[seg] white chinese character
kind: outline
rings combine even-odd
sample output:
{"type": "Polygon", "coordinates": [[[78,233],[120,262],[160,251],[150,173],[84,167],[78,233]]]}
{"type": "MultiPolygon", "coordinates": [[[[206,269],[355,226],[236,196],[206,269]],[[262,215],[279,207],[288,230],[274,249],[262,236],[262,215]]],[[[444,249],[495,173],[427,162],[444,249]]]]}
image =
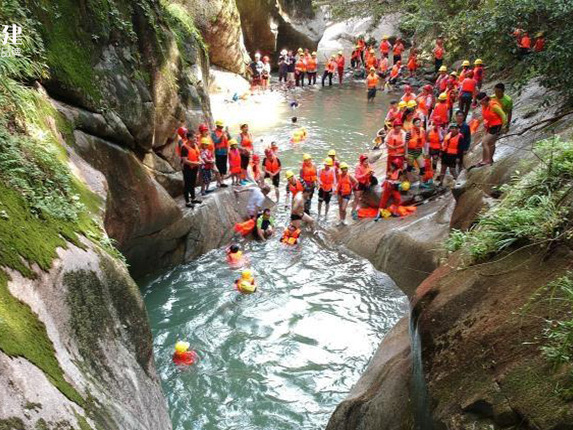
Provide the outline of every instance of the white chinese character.
{"type": "Polygon", "coordinates": [[[19,48],[14,48],[12,52],[14,57],[18,56],[21,56],[21,49],[19,48]]]}
{"type": "Polygon", "coordinates": [[[2,31],[4,35],[2,45],[10,44],[15,45],[21,44],[22,28],[15,24],[10,25],[4,25],[2,31]]]}

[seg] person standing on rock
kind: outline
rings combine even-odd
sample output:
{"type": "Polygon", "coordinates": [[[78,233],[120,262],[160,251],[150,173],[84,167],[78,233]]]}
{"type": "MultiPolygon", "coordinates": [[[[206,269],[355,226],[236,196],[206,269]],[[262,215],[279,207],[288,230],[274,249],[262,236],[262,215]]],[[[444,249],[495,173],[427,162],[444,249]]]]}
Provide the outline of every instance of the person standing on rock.
{"type": "Polygon", "coordinates": [[[341,161],[340,166],[340,174],[337,180],[336,193],[338,197],[339,209],[339,214],[340,224],[343,225],[345,224],[347,207],[352,196],[353,190],[356,187],[357,183],[356,179],[347,172],[349,167],[347,163],[341,161]]]}
{"type": "Polygon", "coordinates": [[[442,162],[439,177],[440,186],[443,186],[446,173],[448,169],[455,181],[457,178],[458,157],[459,149],[463,136],[459,133],[459,129],[457,123],[452,123],[449,127],[449,133],[444,138],[442,149],[442,162]]]}
{"type": "Polygon", "coordinates": [[[317,53],[313,52],[310,57],[311,58],[307,59],[306,70],[308,81],[308,85],[316,85],[317,71],[318,66],[317,57],[317,53]]]}
{"type": "MultiPolygon", "coordinates": [[[[434,58],[435,73],[437,74],[443,64],[443,59],[445,54],[444,43],[443,39],[441,36],[436,39],[436,44],[433,50],[434,58]]],[[[439,90],[442,91],[444,90],[439,90]]]]}
{"type": "Polygon", "coordinates": [[[491,97],[493,101],[494,100],[498,101],[507,117],[507,123],[505,128],[505,132],[508,132],[512,119],[513,102],[511,97],[505,93],[505,86],[502,82],[495,85],[494,90],[495,95],[491,97]]]}
{"type": "Polygon", "coordinates": [[[278,58],[279,74],[279,83],[284,82],[286,85],[287,81],[288,65],[289,65],[288,58],[288,53],[286,49],[283,49],[280,53],[279,60],[278,58]]]}
{"type": "Polygon", "coordinates": [[[503,129],[507,124],[507,116],[498,100],[492,100],[486,93],[482,92],[478,94],[477,99],[480,103],[482,108],[482,115],[486,132],[486,133],[482,141],[482,151],[483,149],[482,161],[478,163],[475,167],[480,167],[493,164],[493,159],[496,147],[495,146],[497,140],[503,129]]]}
{"type": "Polygon", "coordinates": [[[336,58],[337,68],[339,80],[339,84],[342,84],[344,72],[345,64],[345,59],[343,53],[343,51],[339,51],[336,58]]]}
{"type": "Polygon", "coordinates": [[[195,204],[200,204],[201,200],[196,200],[195,189],[199,168],[201,164],[199,148],[197,146],[197,138],[194,131],[188,131],[185,141],[181,148],[180,153],[184,184],[184,198],[186,203],[186,207],[193,208],[195,204]]]}
{"type": "Polygon", "coordinates": [[[469,126],[465,120],[466,116],[463,111],[458,110],[455,116],[456,124],[458,125],[459,131],[462,136],[462,139],[459,145],[458,158],[458,172],[460,173],[465,168],[464,161],[465,156],[469,150],[471,143],[471,131],[469,126]]]}
{"type": "Polygon", "coordinates": [[[280,182],[281,162],[272,149],[265,149],[265,157],[263,161],[263,168],[264,178],[269,178],[271,181],[275,189],[276,202],[278,203],[280,196],[280,190],[279,192],[280,182]]]}
{"type": "Polygon", "coordinates": [[[388,35],[384,35],[381,43],[379,48],[382,58],[389,58],[389,54],[392,48],[392,44],[388,41],[389,37],[388,35]]]}
{"type": "Polygon", "coordinates": [[[377,185],[377,180],[374,176],[374,172],[370,166],[369,163],[368,155],[362,153],[359,157],[359,162],[356,166],[354,176],[357,182],[357,186],[355,188],[353,205],[352,210],[352,217],[357,220],[358,216],[357,209],[364,192],[370,191],[373,186],[377,185]]]}
{"type": "Polygon", "coordinates": [[[395,64],[402,61],[402,53],[404,52],[405,48],[403,43],[401,39],[397,38],[393,47],[393,63],[395,64]]]}
{"type": "Polygon", "coordinates": [[[336,56],[332,55],[325,65],[325,69],[322,78],[322,87],[326,86],[325,85],[326,78],[328,77],[329,81],[329,86],[332,86],[332,82],[333,76],[337,66],[336,62],[335,57],[336,56]]]}
{"type": "Polygon", "coordinates": [[[227,166],[228,162],[228,154],[229,146],[228,142],[229,138],[228,131],[223,130],[224,124],[221,120],[217,120],[215,124],[216,126],[215,130],[211,134],[211,140],[213,141],[215,148],[215,160],[217,169],[221,177],[221,187],[227,187],[227,185],[222,182],[223,178],[225,178],[228,170],[227,166]]]}
{"type": "Polygon", "coordinates": [[[287,86],[288,88],[292,88],[295,84],[295,67],[296,59],[292,51],[288,51],[287,58],[287,86]]]}

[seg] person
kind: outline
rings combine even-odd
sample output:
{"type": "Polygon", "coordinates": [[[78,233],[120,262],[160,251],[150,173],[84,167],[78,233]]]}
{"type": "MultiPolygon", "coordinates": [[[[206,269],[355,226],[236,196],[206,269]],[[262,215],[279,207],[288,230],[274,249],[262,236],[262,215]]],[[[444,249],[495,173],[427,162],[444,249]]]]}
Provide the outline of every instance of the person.
{"type": "Polygon", "coordinates": [[[464,115],[464,120],[467,116],[473,103],[475,103],[475,98],[477,94],[478,86],[477,82],[474,78],[473,71],[469,70],[466,74],[465,78],[460,82],[459,109],[464,115]]]}
{"type": "Polygon", "coordinates": [[[295,64],[295,80],[297,88],[299,86],[304,87],[304,79],[306,72],[306,65],[304,55],[303,53],[300,53],[298,58],[295,64]]]}
{"type": "Polygon", "coordinates": [[[271,215],[271,210],[267,207],[263,212],[261,216],[257,220],[256,229],[258,238],[263,241],[269,238],[273,235],[275,222],[271,215]]]}
{"type": "Polygon", "coordinates": [[[275,141],[271,142],[271,146],[270,148],[273,153],[276,157],[278,157],[279,149],[279,147],[275,141]]]}
{"type": "Polygon", "coordinates": [[[295,82],[295,67],[296,59],[292,51],[288,51],[287,58],[288,56],[287,69],[287,86],[288,88],[292,88],[294,86],[295,82]]]}
{"type": "Polygon", "coordinates": [[[442,152],[443,134],[442,130],[439,124],[435,122],[433,122],[430,130],[428,131],[427,136],[428,153],[430,158],[432,161],[432,170],[436,171],[438,162],[441,157],[442,152]]]}
{"type": "Polygon", "coordinates": [[[344,72],[345,62],[345,58],[342,51],[339,51],[336,58],[337,69],[339,80],[339,84],[342,84],[344,72]]]}
{"type": "Polygon", "coordinates": [[[395,85],[400,74],[402,66],[400,60],[393,65],[387,83],[391,85],[395,85]]]}
{"type": "Polygon", "coordinates": [[[425,172],[424,149],[426,146],[426,133],[422,126],[421,118],[417,117],[413,119],[412,129],[407,135],[408,154],[407,155],[408,172],[412,172],[417,165],[419,169],[419,175],[423,176],[425,172]]]}
{"type": "Polygon", "coordinates": [[[339,214],[340,224],[343,225],[345,224],[346,216],[346,212],[348,204],[352,196],[353,189],[357,186],[357,180],[348,173],[348,164],[344,162],[340,162],[340,174],[337,181],[336,189],[336,193],[338,197],[339,210],[339,214]]]}
{"type": "Polygon", "coordinates": [[[361,63],[364,64],[364,56],[366,48],[366,45],[363,37],[361,36],[360,36],[357,41],[358,48],[360,52],[361,59],[361,63]]]}
{"type": "Polygon", "coordinates": [[[252,178],[255,183],[260,186],[261,186],[263,182],[263,178],[261,172],[260,160],[260,156],[257,154],[252,154],[251,161],[252,178]]]}
{"type": "Polygon", "coordinates": [[[376,69],[372,67],[373,68],[370,68],[369,74],[366,80],[367,86],[367,101],[373,101],[376,95],[379,78],[376,74],[376,69]]]}
{"type": "Polygon", "coordinates": [[[389,61],[388,57],[382,57],[378,63],[378,76],[382,79],[386,79],[388,75],[389,65],[389,61]]]}
{"type": "Polygon", "coordinates": [[[187,132],[186,139],[181,149],[180,157],[181,156],[182,169],[184,184],[184,198],[186,203],[186,207],[193,208],[195,203],[200,205],[201,201],[196,199],[195,193],[195,189],[199,168],[201,164],[200,157],[200,152],[197,146],[197,140],[195,132],[191,130],[187,132]]]}
{"type": "Polygon", "coordinates": [[[229,141],[230,148],[228,156],[229,160],[229,165],[230,173],[232,180],[232,185],[236,186],[240,185],[241,165],[241,154],[238,148],[238,143],[234,138],[229,141]]]}
{"type": "Polygon", "coordinates": [[[378,221],[382,216],[382,211],[387,209],[392,198],[394,205],[399,206],[401,203],[400,187],[404,176],[403,165],[397,160],[393,160],[390,164],[387,171],[385,180],[382,186],[382,192],[379,207],[380,211],[375,220],[378,221]]]}
{"type": "Polygon", "coordinates": [[[284,50],[281,50],[280,55],[278,60],[279,72],[279,83],[284,82],[286,85],[287,81],[287,77],[289,61],[288,53],[286,49],[282,49],[284,50]]]}
{"type": "Polygon", "coordinates": [[[478,89],[481,89],[484,79],[485,72],[484,74],[483,60],[479,59],[479,58],[474,61],[473,78],[476,80],[478,89]]]}
{"type": "Polygon", "coordinates": [[[175,350],[172,359],[173,363],[177,366],[183,367],[192,365],[196,362],[198,358],[197,354],[193,351],[189,351],[190,343],[182,341],[178,341],[175,345],[175,350]]]}
{"type": "Polygon", "coordinates": [[[449,127],[449,133],[444,138],[442,148],[442,162],[439,177],[440,186],[443,186],[445,176],[448,168],[455,181],[457,177],[458,158],[459,148],[461,142],[462,136],[459,132],[458,124],[452,123],[449,127]]]}
{"type": "Polygon", "coordinates": [[[305,212],[309,215],[310,211],[311,201],[314,194],[315,189],[317,185],[318,181],[317,169],[312,160],[311,154],[303,154],[303,162],[300,171],[300,177],[302,180],[302,184],[304,188],[310,190],[310,198],[306,202],[305,212]]]}
{"type": "MultiPolygon", "coordinates": [[[[221,176],[224,177],[227,175],[228,153],[229,146],[228,141],[229,137],[227,131],[223,130],[224,124],[221,120],[217,120],[215,124],[216,126],[215,130],[211,134],[211,139],[214,144],[215,148],[215,163],[218,171],[221,176]]],[[[226,187],[228,186],[221,181],[220,187],[226,187]]]]}
{"type": "Polygon", "coordinates": [[[297,194],[301,192],[304,188],[301,182],[297,179],[292,171],[288,170],[285,174],[287,181],[286,191],[287,197],[285,204],[286,208],[288,205],[288,197],[292,194],[293,199],[297,194]]]}
{"type": "Polygon", "coordinates": [[[200,143],[206,140],[209,144],[208,146],[211,151],[214,151],[215,147],[213,141],[211,140],[211,136],[208,125],[204,123],[203,123],[198,126],[199,133],[199,137],[198,139],[200,143]]]}
{"type": "Polygon", "coordinates": [[[435,107],[431,115],[431,121],[439,126],[445,126],[447,123],[449,118],[449,114],[448,97],[447,93],[441,93],[438,98],[438,102],[435,107]]]}
{"type": "Polygon", "coordinates": [[[336,64],[335,57],[336,56],[332,55],[325,65],[325,69],[322,78],[322,87],[326,86],[325,85],[326,78],[328,77],[329,81],[329,86],[332,86],[332,82],[333,76],[337,66],[336,64]]]}
{"type": "Polygon", "coordinates": [[[265,157],[263,161],[263,168],[264,178],[269,178],[275,190],[276,202],[278,203],[280,195],[279,189],[280,183],[281,162],[274,152],[272,148],[265,150],[265,157]]]}
{"type": "Polygon", "coordinates": [[[213,152],[209,149],[209,143],[206,139],[202,139],[201,144],[201,150],[200,154],[201,168],[202,181],[201,188],[201,195],[204,196],[209,192],[209,186],[212,179],[213,172],[215,160],[213,152]]]}
{"type": "Polygon", "coordinates": [[[392,48],[392,44],[388,41],[389,37],[388,35],[384,35],[380,44],[379,51],[380,49],[381,56],[383,60],[385,58],[388,59],[390,51],[392,48]]]}
{"type": "Polygon", "coordinates": [[[334,167],[334,163],[333,158],[329,157],[324,160],[324,168],[320,170],[319,179],[318,210],[318,217],[320,218],[322,211],[322,204],[325,203],[325,218],[327,218],[329,210],[329,207],[333,191],[336,186],[336,173],[334,167]]]}
{"type": "Polygon", "coordinates": [[[438,72],[443,65],[443,60],[445,53],[443,39],[441,36],[436,39],[436,44],[433,50],[434,58],[435,73],[439,73],[438,72]]]}
{"type": "Polygon", "coordinates": [[[182,126],[177,129],[177,134],[178,138],[176,147],[175,148],[176,155],[179,157],[181,156],[181,148],[185,142],[188,131],[188,129],[182,126]]]}
{"type": "Polygon", "coordinates": [[[395,64],[400,61],[401,63],[402,58],[402,54],[405,49],[404,45],[401,39],[402,38],[397,38],[393,47],[393,63],[395,64]]]}
{"type": "Polygon", "coordinates": [[[415,46],[411,46],[413,47],[410,49],[407,67],[409,71],[409,77],[411,78],[415,76],[416,71],[418,67],[417,52],[415,46]]]}
{"type": "Polygon", "coordinates": [[[338,178],[340,174],[340,163],[337,158],[337,154],[335,150],[333,149],[328,151],[327,157],[331,159],[333,162],[333,167],[335,171],[336,178],[338,179],[338,178]]]}
{"type": "Polygon", "coordinates": [[[313,190],[309,188],[304,188],[302,192],[298,192],[294,195],[292,204],[290,221],[295,227],[300,228],[303,221],[308,224],[312,226],[314,222],[313,218],[305,211],[307,204],[306,202],[310,199],[313,190]]]}
{"type": "Polygon", "coordinates": [[[423,121],[426,126],[429,118],[430,113],[434,106],[435,101],[432,86],[428,84],[423,87],[422,91],[416,98],[417,106],[423,117],[423,121]]]}
{"type": "Polygon", "coordinates": [[[249,70],[252,77],[251,84],[251,89],[253,90],[258,88],[261,84],[261,79],[264,66],[261,60],[261,54],[257,52],[254,57],[254,61],[251,62],[249,70]]]}
{"type": "Polygon", "coordinates": [[[233,268],[238,268],[246,264],[247,262],[243,252],[237,244],[233,244],[226,250],[226,256],[228,264],[233,268]]]}
{"type": "Polygon", "coordinates": [[[316,85],[317,70],[318,66],[317,57],[317,53],[313,51],[310,57],[307,61],[306,67],[306,71],[308,79],[308,85],[316,85]]]}
{"type": "Polygon", "coordinates": [[[355,46],[355,47],[351,54],[351,67],[354,69],[360,66],[361,64],[361,55],[360,50],[358,46],[355,46]]]}
{"type": "Polygon", "coordinates": [[[265,202],[266,197],[270,191],[270,187],[266,184],[261,187],[257,186],[247,187],[240,190],[234,190],[235,194],[238,195],[244,193],[249,193],[248,202],[247,200],[246,209],[247,213],[250,219],[256,219],[259,215],[262,209],[265,202]]]}
{"type": "Polygon", "coordinates": [[[249,132],[249,128],[248,124],[245,123],[240,126],[240,133],[237,140],[239,144],[242,148],[244,148],[250,152],[254,151],[253,141],[253,137],[252,136],[249,132]]]}
{"type": "Polygon", "coordinates": [[[405,160],[407,144],[406,139],[406,133],[403,129],[403,123],[401,119],[396,119],[393,124],[393,128],[387,135],[385,141],[388,153],[387,169],[394,160],[398,163],[404,164],[405,160]]]}
{"type": "Polygon", "coordinates": [[[374,49],[370,49],[368,53],[368,55],[365,59],[366,63],[365,64],[365,68],[369,71],[372,67],[376,69],[378,65],[378,60],[376,56],[375,51],[374,49]]]}
{"type": "Polygon", "coordinates": [[[538,53],[543,51],[545,46],[545,42],[544,33],[542,32],[538,32],[535,36],[534,46],[533,48],[534,52],[538,53]]]}
{"type": "Polygon", "coordinates": [[[499,102],[503,110],[507,117],[507,123],[505,128],[505,132],[509,131],[510,125],[512,120],[513,102],[512,98],[509,95],[505,94],[505,85],[502,83],[497,83],[494,88],[494,96],[491,96],[492,100],[499,102]]]}
{"type": "Polygon", "coordinates": [[[448,81],[449,77],[447,73],[447,67],[442,65],[439,70],[439,74],[436,80],[435,85],[436,90],[441,94],[442,93],[446,91],[448,81]]]}
{"type": "Polygon", "coordinates": [[[369,164],[368,155],[362,153],[359,157],[359,162],[355,168],[355,172],[354,177],[357,182],[355,189],[355,195],[352,210],[352,215],[356,220],[358,217],[357,208],[364,192],[368,191],[378,183],[373,174],[374,173],[369,164]]]}
{"type": "Polygon", "coordinates": [[[271,72],[271,66],[269,57],[265,55],[262,60],[262,62],[263,66],[261,75],[262,87],[263,91],[268,89],[271,72]]]}
{"type": "Polygon", "coordinates": [[[531,52],[531,39],[527,31],[523,31],[522,35],[518,41],[518,57],[520,60],[522,59],[531,52]]]}
{"type": "Polygon", "coordinates": [[[297,228],[294,224],[290,223],[286,229],[284,230],[283,235],[280,240],[283,243],[289,245],[296,245],[300,236],[301,232],[300,228],[297,228]]]}
{"type": "Polygon", "coordinates": [[[507,117],[498,100],[491,100],[486,93],[482,92],[478,94],[477,98],[481,105],[482,109],[482,115],[484,122],[486,133],[482,141],[482,148],[483,152],[482,161],[475,166],[479,167],[493,164],[493,159],[495,152],[495,144],[502,130],[507,124],[507,117]]]}
{"type": "Polygon", "coordinates": [[[251,294],[257,291],[257,285],[255,280],[250,269],[244,269],[241,274],[241,278],[235,281],[235,286],[236,290],[243,294],[251,294]]]}
{"type": "Polygon", "coordinates": [[[404,88],[404,93],[402,97],[401,96],[401,100],[407,103],[411,101],[415,101],[416,100],[416,96],[413,92],[413,90],[411,86],[409,85],[405,85],[404,88]]]}
{"type": "Polygon", "coordinates": [[[470,70],[470,61],[468,60],[464,60],[462,63],[462,68],[459,74],[459,80],[461,83],[466,76],[466,75],[470,70]]]}
{"type": "Polygon", "coordinates": [[[401,118],[401,113],[399,108],[398,107],[398,101],[394,100],[390,101],[390,106],[385,118],[384,125],[385,128],[387,129],[391,128],[393,123],[395,119],[401,118]]]}
{"type": "Polygon", "coordinates": [[[465,168],[464,161],[465,156],[469,150],[471,143],[471,131],[469,126],[466,121],[466,116],[464,112],[457,110],[455,117],[456,123],[458,126],[459,132],[462,137],[459,143],[458,162],[458,172],[460,172],[465,168]]]}

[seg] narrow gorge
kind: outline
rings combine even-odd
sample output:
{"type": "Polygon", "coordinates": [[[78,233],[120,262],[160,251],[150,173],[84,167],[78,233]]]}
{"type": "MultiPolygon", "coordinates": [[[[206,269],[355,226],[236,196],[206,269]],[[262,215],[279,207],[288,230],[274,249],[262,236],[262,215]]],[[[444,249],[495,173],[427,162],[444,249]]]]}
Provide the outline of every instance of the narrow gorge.
{"type": "MultiPolygon", "coordinates": [[[[573,115],[568,78],[560,75],[571,55],[556,48],[570,31],[559,34],[545,23],[549,43],[542,63],[517,64],[509,49],[496,52],[495,43],[513,39],[507,28],[499,39],[471,33],[481,44],[478,48],[454,32],[433,7],[444,10],[457,26],[465,17],[448,2],[421,9],[419,0],[388,5],[365,0],[335,4],[305,0],[0,0],[0,41],[9,41],[8,28],[22,28],[17,56],[0,55],[0,430],[136,430],[325,429],[329,430],[486,429],[573,430],[572,299],[571,186],[573,163],[573,115]],[[275,68],[268,93],[249,92],[250,62],[256,52],[269,56],[275,66],[282,48],[317,50],[320,64],[340,50],[348,61],[358,35],[378,41],[386,34],[416,41],[427,67],[407,82],[419,88],[433,79],[432,48],[439,30],[449,43],[447,60],[453,69],[466,54],[491,60],[483,90],[491,94],[496,81],[505,81],[514,102],[511,130],[500,136],[494,165],[468,170],[436,192],[409,193],[417,213],[405,218],[351,220],[347,225],[337,225],[337,202],[313,232],[305,230],[299,247],[286,250],[276,237],[268,243],[240,240],[262,285],[257,295],[238,296],[232,286],[237,274],[225,262],[225,250],[236,237],[233,227],[248,218],[249,192],[230,187],[207,194],[195,209],[185,207],[177,131],[222,120],[236,132],[240,124],[249,122],[258,152],[278,141],[282,168],[298,171],[303,155],[309,154],[318,164],[331,149],[350,164],[363,152],[381,182],[388,166],[384,151],[372,150],[372,139],[382,126],[390,102],[401,97],[401,88],[379,92],[375,102],[367,105],[364,79],[347,70],[343,85],[287,90],[275,86],[275,68]],[[190,340],[200,359],[190,371],[179,371],[170,360],[177,340],[190,340]],[[308,141],[298,144],[290,138],[299,126],[309,133],[308,141]],[[438,31],[425,13],[432,14],[441,25],[438,31]]],[[[544,18],[564,28],[573,8],[552,0],[534,6],[515,0],[493,12],[481,1],[469,15],[482,25],[537,26],[544,18]]],[[[281,229],[290,223],[283,195],[276,206],[272,192],[265,201],[281,229]]],[[[470,166],[480,162],[484,129],[476,131],[467,159],[470,166]]],[[[378,208],[381,186],[361,197],[363,205],[378,208]]]]}

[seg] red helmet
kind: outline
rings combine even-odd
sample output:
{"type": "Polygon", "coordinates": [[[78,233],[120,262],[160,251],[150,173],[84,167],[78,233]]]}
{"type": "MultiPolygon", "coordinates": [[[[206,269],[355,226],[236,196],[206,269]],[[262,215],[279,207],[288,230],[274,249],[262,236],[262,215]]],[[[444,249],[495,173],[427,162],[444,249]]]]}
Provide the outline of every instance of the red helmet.
{"type": "Polygon", "coordinates": [[[368,160],[368,155],[366,154],[361,154],[359,157],[360,162],[362,163],[363,161],[368,160]]]}
{"type": "Polygon", "coordinates": [[[393,126],[402,126],[403,124],[403,123],[401,119],[397,119],[393,122],[393,126]]]}
{"type": "Polygon", "coordinates": [[[429,91],[431,92],[433,88],[432,87],[430,84],[425,85],[423,88],[425,89],[423,90],[429,91]]]}
{"type": "Polygon", "coordinates": [[[203,123],[201,124],[200,124],[198,128],[200,133],[201,132],[208,131],[209,129],[207,125],[203,123]]]}
{"type": "Polygon", "coordinates": [[[404,88],[404,92],[410,92],[412,91],[412,87],[409,85],[405,85],[404,88]]]}
{"type": "Polygon", "coordinates": [[[260,160],[260,159],[259,155],[255,154],[253,154],[252,158],[254,162],[259,162],[260,160]]]}
{"type": "Polygon", "coordinates": [[[188,130],[184,127],[180,127],[177,129],[177,133],[181,138],[185,138],[188,132],[188,130]]]}

